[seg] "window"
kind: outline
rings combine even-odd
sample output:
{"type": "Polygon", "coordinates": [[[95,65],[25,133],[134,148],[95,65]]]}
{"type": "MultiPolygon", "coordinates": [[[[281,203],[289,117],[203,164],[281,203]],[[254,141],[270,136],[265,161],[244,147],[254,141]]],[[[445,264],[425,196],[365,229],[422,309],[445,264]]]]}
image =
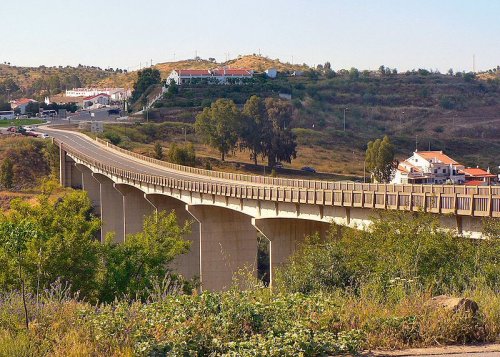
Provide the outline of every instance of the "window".
{"type": "Polygon", "coordinates": [[[436,169],[434,169],[434,173],[437,174],[438,170],[436,169]]]}

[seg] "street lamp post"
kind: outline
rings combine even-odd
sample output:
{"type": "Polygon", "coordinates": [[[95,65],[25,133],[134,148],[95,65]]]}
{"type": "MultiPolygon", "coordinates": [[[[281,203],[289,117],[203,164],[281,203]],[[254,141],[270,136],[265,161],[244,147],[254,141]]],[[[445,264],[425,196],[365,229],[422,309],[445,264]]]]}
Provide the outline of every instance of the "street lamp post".
{"type": "Polygon", "coordinates": [[[346,112],[348,109],[349,108],[344,108],[343,115],[343,130],[345,133],[346,129],[346,112]]]}

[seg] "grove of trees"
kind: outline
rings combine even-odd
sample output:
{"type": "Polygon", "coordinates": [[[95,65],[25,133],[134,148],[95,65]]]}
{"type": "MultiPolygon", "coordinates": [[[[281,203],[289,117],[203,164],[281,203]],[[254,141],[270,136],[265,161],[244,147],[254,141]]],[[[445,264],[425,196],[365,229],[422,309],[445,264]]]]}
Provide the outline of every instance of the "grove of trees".
{"type": "Polygon", "coordinates": [[[240,149],[246,149],[250,151],[250,158],[257,164],[258,157],[267,158],[269,167],[274,167],[277,162],[282,161],[291,162],[291,159],[296,157],[296,139],[291,130],[292,106],[288,101],[272,98],[262,99],[256,96],[252,96],[245,103],[241,112],[232,100],[226,99],[219,99],[206,108],[197,116],[195,127],[197,132],[205,142],[219,151],[223,162],[228,153],[235,150],[239,141],[240,149]]]}
{"type": "Polygon", "coordinates": [[[160,84],[161,82],[161,76],[159,70],[151,68],[147,68],[138,72],[138,76],[137,80],[134,84],[131,100],[133,102],[135,102],[144,95],[148,88],[153,85],[160,84]]]}

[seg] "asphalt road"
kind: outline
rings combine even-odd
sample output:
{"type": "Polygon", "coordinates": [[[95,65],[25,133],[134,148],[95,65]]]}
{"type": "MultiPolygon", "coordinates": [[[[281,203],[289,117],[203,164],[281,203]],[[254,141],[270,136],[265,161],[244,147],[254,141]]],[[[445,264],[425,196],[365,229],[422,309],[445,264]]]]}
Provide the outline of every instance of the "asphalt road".
{"type": "MultiPolygon", "coordinates": [[[[146,174],[188,180],[192,180],[196,176],[196,181],[201,182],[214,183],[214,182],[226,184],[231,181],[199,175],[188,174],[178,171],[152,165],[134,158],[130,158],[124,155],[108,149],[104,148],[91,139],[83,137],[81,134],[44,127],[36,130],[40,132],[46,133],[78,151],[89,156],[98,161],[105,164],[112,165],[115,167],[141,174],[146,174]]],[[[241,184],[241,181],[234,181],[235,184],[241,184]]],[[[260,186],[257,182],[251,185],[260,186]]]]}

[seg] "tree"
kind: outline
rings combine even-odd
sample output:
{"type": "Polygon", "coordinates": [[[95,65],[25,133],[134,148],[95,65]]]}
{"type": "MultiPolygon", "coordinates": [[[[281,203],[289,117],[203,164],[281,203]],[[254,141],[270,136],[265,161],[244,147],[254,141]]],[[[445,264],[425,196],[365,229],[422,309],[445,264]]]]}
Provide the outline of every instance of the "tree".
{"type": "Polygon", "coordinates": [[[128,235],[124,243],[114,243],[111,239],[107,239],[103,246],[104,274],[103,289],[101,295],[103,300],[111,301],[120,294],[127,294],[134,297],[142,297],[151,286],[154,281],[171,275],[171,269],[169,265],[178,255],[188,253],[190,246],[190,242],[183,239],[185,235],[189,234],[191,222],[185,221],[183,227],[179,225],[174,211],[170,212],[161,211],[145,218],[142,232],[136,234],[128,235]]]}
{"type": "Polygon", "coordinates": [[[264,102],[268,124],[264,127],[263,146],[263,155],[268,158],[268,165],[273,168],[277,162],[282,161],[291,162],[291,159],[296,157],[296,138],[291,130],[292,108],[291,102],[274,98],[267,98],[264,102]]]}
{"type": "Polygon", "coordinates": [[[262,99],[254,95],[247,100],[243,108],[242,125],[240,135],[242,139],[243,147],[250,149],[250,158],[254,160],[254,164],[257,165],[258,156],[264,153],[264,138],[269,125],[266,119],[266,110],[262,99]]]}
{"type": "Polygon", "coordinates": [[[178,86],[175,81],[176,80],[171,79],[168,85],[167,93],[170,95],[172,95],[177,94],[179,89],[178,90],[178,86]]]}
{"type": "Polygon", "coordinates": [[[154,146],[154,158],[160,160],[162,160],[164,156],[163,151],[163,150],[162,146],[160,142],[156,142],[154,146]]]}
{"type": "Polygon", "coordinates": [[[240,114],[234,102],[229,99],[218,99],[208,108],[204,108],[203,112],[197,115],[195,126],[196,131],[201,137],[203,141],[220,152],[222,162],[227,154],[235,148],[238,138],[238,131],[240,114]]]}
{"type": "Polygon", "coordinates": [[[9,157],[6,157],[3,161],[1,166],[0,169],[0,183],[5,189],[10,190],[13,186],[13,179],[14,175],[13,168],[13,163],[9,157]]]}
{"type": "Polygon", "coordinates": [[[173,142],[169,148],[167,159],[170,162],[181,165],[194,167],[196,163],[196,157],[194,147],[192,143],[183,146],[179,146],[173,142]]]}
{"type": "Polygon", "coordinates": [[[158,69],[151,68],[147,68],[138,72],[138,78],[134,85],[132,95],[132,101],[137,101],[146,91],[150,86],[162,83],[161,82],[161,75],[158,69]]]}
{"type": "Polygon", "coordinates": [[[384,138],[369,142],[366,152],[365,161],[367,170],[371,172],[376,181],[386,183],[390,182],[393,176],[394,171],[398,164],[398,163],[394,158],[394,148],[388,136],[384,136],[384,138]]]}
{"type": "Polygon", "coordinates": [[[26,105],[26,107],[25,112],[28,113],[33,116],[39,113],[40,108],[40,104],[37,102],[31,102],[26,105]]]}
{"type": "Polygon", "coordinates": [[[26,300],[26,292],[25,286],[26,284],[24,270],[24,263],[27,258],[26,255],[28,244],[32,238],[38,235],[34,225],[27,220],[23,220],[17,223],[13,222],[2,222],[0,226],[0,242],[3,249],[10,257],[14,261],[17,268],[17,276],[20,285],[24,311],[25,319],[25,325],[26,329],[29,329],[29,318],[26,300]]]}
{"type": "Polygon", "coordinates": [[[349,76],[351,80],[355,80],[359,78],[359,70],[357,68],[353,67],[349,70],[349,76]]]}
{"type": "Polygon", "coordinates": [[[12,110],[11,107],[10,103],[5,102],[4,104],[4,102],[0,102],[0,111],[8,111],[12,110]]]}

